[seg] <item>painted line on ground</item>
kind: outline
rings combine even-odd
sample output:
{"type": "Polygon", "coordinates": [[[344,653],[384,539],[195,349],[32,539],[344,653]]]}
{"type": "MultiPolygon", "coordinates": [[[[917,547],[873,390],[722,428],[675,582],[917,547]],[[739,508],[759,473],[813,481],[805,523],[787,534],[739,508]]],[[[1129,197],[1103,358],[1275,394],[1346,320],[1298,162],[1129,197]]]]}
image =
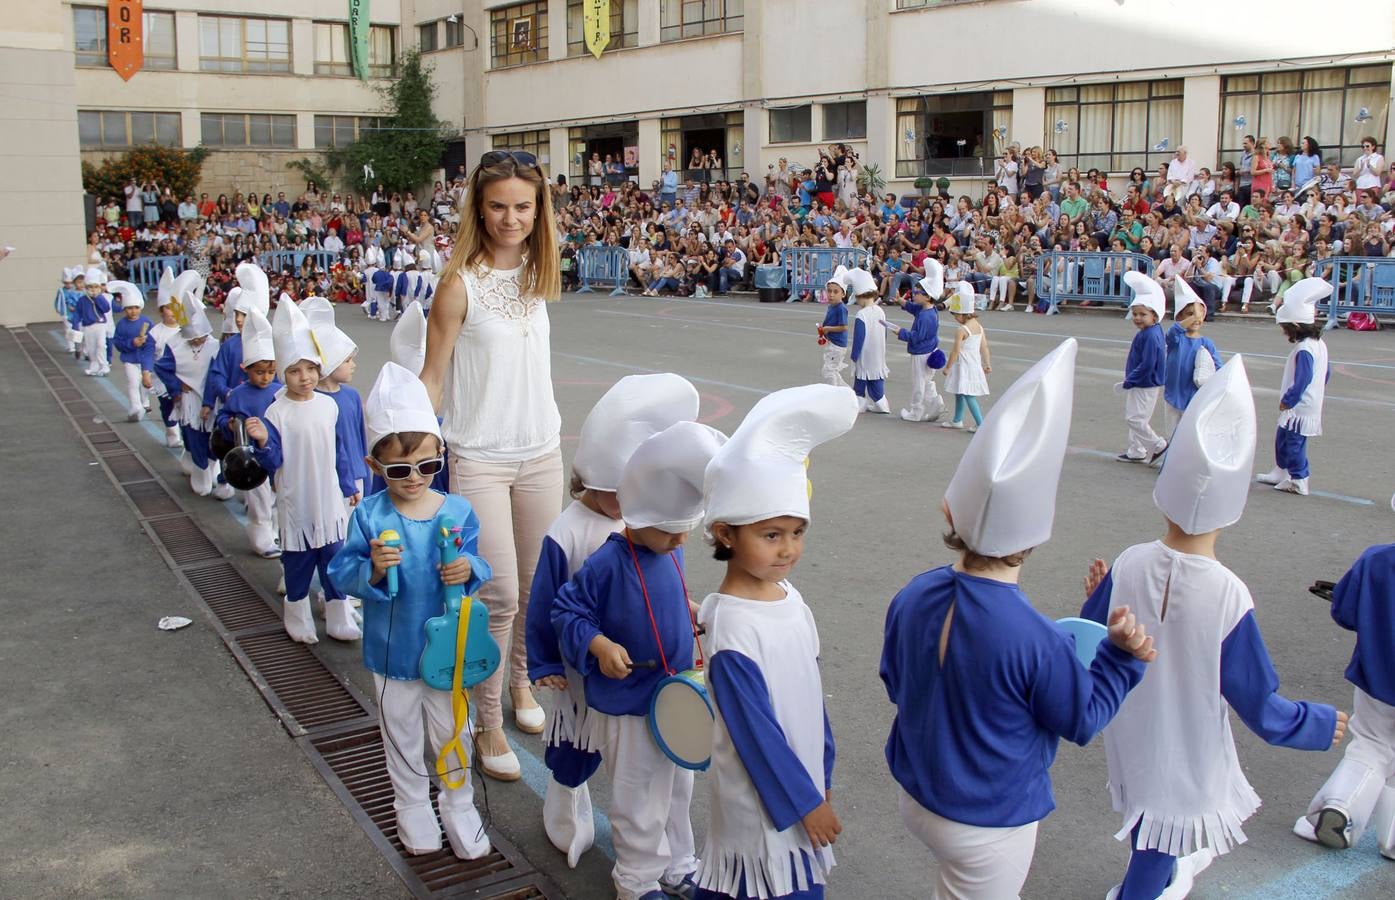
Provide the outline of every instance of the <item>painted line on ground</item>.
{"type": "Polygon", "coordinates": [[[1364,836],[1357,846],[1345,851],[1327,850],[1310,862],[1296,867],[1283,874],[1240,896],[1236,900],[1310,900],[1315,897],[1334,897],[1353,896],[1347,891],[1367,874],[1393,863],[1379,855],[1373,829],[1364,836]]]}
{"type": "MultiPolygon", "coordinates": [[[[661,373],[666,370],[657,369],[599,358],[581,355],[562,353],[554,350],[552,356],[578,361],[589,364],[621,369],[634,373],[645,374],[661,373]]],[[[763,396],[780,388],[760,388],[699,377],[691,375],[683,375],[688,381],[757,394],[763,396]]]]}

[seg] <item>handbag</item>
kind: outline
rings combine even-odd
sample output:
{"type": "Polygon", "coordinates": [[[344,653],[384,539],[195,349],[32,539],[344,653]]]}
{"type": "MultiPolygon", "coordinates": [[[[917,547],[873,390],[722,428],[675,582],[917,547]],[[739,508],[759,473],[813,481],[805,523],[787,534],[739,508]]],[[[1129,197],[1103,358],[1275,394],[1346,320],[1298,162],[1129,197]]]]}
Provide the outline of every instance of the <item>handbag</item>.
{"type": "Polygon", "coordinates": [[[1355,331],[1381,331],[1381,324],[1374,314],[1365,312],[1353,312],[1348,315],[1346,323],[1348,329],[1355,331]]]}

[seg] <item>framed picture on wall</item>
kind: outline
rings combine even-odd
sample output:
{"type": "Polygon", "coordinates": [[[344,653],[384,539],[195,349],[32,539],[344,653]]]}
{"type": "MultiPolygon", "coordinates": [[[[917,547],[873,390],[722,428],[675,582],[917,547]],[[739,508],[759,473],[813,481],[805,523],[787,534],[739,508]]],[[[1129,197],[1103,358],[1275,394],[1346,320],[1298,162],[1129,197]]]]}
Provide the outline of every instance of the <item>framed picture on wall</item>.
{"type": "Polygon", "coordinates": [[[510,19],[510,52],[524,52],[536,49],[535,44],[536,38],[535,15],[526,15],[510,19]]]}

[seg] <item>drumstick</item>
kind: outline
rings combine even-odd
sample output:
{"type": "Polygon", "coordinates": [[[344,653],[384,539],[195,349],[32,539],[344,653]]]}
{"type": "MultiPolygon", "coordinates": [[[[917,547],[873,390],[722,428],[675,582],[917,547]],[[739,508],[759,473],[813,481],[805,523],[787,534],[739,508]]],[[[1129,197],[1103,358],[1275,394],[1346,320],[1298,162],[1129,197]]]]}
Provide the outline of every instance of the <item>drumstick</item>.
{"type": "Polygon", "coordinates": [[[1330,603],[1333,599],[1332,594],[1335,587],[1335,583],[1330,581],[1318,580],[1308,588],[1309,592],[1323,600],[1330,603]]]}
{"type": "Polygon", "coordinates": [[[632,670],[637,669],[658,669],[658,664],[656,660],[645,660],[647,661],[633,662],[627,662],[627,668],[632,670]]]}

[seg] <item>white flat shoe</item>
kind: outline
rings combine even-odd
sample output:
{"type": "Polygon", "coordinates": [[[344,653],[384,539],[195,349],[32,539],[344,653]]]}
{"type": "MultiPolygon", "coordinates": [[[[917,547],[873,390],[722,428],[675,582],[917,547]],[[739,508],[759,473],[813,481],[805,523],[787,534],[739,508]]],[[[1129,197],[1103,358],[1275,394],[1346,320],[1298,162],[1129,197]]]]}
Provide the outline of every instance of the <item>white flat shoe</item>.
{"type": "Polygon", "coordinates": [[[489,854],[492,849],[490,841],[484,830],[481,818],[473,805],[459,809],[454,809],[442,804],[441,816],[453,853],[458,858],[466,860],[479,859],[489,854]]]}
{"type": "Polygon", "coordinates": [[[326,604],[326,631],[331,638],[342,641],[356,641],[362,639],[362,631],[354,615],[354,611],[346,599],[329,600],[326,604]]]}
{"type": "Polygon", "coordinates": [[[1314,825],[1306,815],[1300,817],[1296,820],[1292,830],[1294,834],[1302,839],[1316,844],[1318,841],[1314,825]]]}
{"type": "Polygon", "coordinates": [[[1256,481],[1262,484],[1277,485],[1286,480],[1288,476],[1286,471],[1276,467],[1269,472],[1256,476],[1256,481]]]}
{"type": "Polygon", "coordinates": [[[521,776],[521,766],[515,753],[511,749],[504,754],[497,756],[491,756],[480,754],[478,758],[480,771],[487,776],[499,781],[510,782],[519,780],[521,776]]]}
{"type": "Polygon", "coordinates": [[[514,712],[516,725],[523,732],[529,734],[540,734],[544,731],[546,715],[544,710],[539,706],[515,708],[514,712]]]}
{"type": "Polygon", "coordinates": [[[944,421],[939,423],[941,428],[962,429],[965,427],[962,422],[950,420],[951,421],[944,421]]]}
{"type": "Polygon", "coordinates": [[[440,827],[431,806],[396,810],[396,822],[398,829],[398,836],[409,855],[423,855],[439,851],[442,846],[440,827]]]}
{"type": "Polygon", "coordinates": [[[294,641],[307,644],[314,644],[318,642],[313,615],[308,600],[303,598],[293,602],[288,600],[283,603],[283,624],[287,633],[294,641]]]}
{"type": "Polygon", "coordinates": [[[1209,849],[1204,849],[1178,859],[1175,865],[1172,881],[1159,896],[1158,900],[1184,900],[1190,893],[1195,883],[1195,878],[1208,867],[1215,858],[1215,852],[1209,849]]]}

